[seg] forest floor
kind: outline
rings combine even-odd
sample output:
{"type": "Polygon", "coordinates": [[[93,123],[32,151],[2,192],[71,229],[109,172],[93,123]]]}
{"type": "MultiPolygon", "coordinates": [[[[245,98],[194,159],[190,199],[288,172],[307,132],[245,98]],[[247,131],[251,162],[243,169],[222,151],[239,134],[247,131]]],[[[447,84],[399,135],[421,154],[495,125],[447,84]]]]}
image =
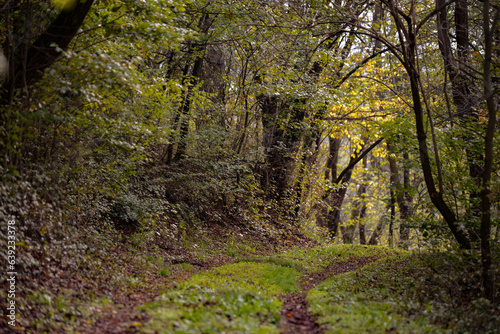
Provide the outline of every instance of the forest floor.
{"type": "Polygon", "coordinates": [[[242,227],[213,226],[183,233],[177,243],[138,232],[128,235],[110,234],[88,254],[87,268],[52,272],[49,280],[40,277],[40,289],[23,297],[19,333],[267,333],[431,333],[463,332],[494,333],[500,325],[500,306],[481,298],[477,283],[477,269],[469,260],[452,252],[416,253],[397,250],[386,247],[355,245],[337,245],[315,241],[294,227],[274,222],[265,233],[242,227]]]}
{"type": "MultiPolygon", "coordinates": [[[[287,293],[279,297],[283,303],[281,307],[280,318],[278,327],[281,333],[297,333],[312,334],[325,332],[316,322],[316,318],[307,311],[308,307],[306,298],[307,292],[329,277],[357,269],[380,258],[376,256],[369,257],[352,257],[345,261],[336,262],[329,265],[324,270],[302,277],[299,291],[287,293]]],[[[116,307],[111,307],[105,310],[98,319],[82,332],[87,333],[136,333],[141,332],[141,327],[152,318],[144,310],[137,311],[138,307],[156,299],[162,294],[160,289],[128,294],[115,300],[116,307]]],[[[186,273],[181,274],[172,284],[167,284],[166,289],[175,290],[177,284],[186,280],[191,276],[213,268],[234,263],[232,258],[221,258],[213,262],[199,262],[186,273]]],[[[157,287],[161,287],[164,282],[148,282],[157,287]]]]}

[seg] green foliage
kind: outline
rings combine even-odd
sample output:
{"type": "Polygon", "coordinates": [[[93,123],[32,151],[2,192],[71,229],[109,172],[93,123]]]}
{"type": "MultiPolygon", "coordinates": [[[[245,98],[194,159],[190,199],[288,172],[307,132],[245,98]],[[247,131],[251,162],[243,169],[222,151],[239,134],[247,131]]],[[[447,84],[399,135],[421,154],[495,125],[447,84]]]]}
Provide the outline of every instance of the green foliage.
{"type": "Polygon", "coordinates": [[[137,228],[147,215],[155,211],[157,206],[149,207],[147,205],[152,203],[142,200],[133,194],[126,194],[119,197],[114,203],[109,213],[108,213],[111,220],[119,227],[125,228],[129,227],[137,228]]]}

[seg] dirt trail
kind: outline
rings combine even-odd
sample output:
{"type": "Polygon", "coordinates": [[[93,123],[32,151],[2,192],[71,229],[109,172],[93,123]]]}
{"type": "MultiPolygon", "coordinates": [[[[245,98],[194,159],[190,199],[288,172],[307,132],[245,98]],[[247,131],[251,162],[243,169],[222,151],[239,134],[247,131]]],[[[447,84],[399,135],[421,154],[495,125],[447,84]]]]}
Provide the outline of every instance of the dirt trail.
{"type": "MultiPolygon", "coordinates": [[[[283,303],[282,318],[279,326],[282,333],[299,333],[316,334],[323,333],[323,330],[316,324],[315,319],[307,313],[307,307],[306,296],[308,291],[329,277],[335,275],[355,270],[365,265],[378,259],[380,257],[365,257],[363,258],[351,258],[344,262],[334,263],[321,272],[310,275],[301,283],[301,292],[292,293],[287,295],[283,298],[283,303]]],[[[102,333],[110,334],[113,333],[138,333],[135,323],[139,324],[147,322],[149,318],[144,312],[139,312],[135,311],[136,307],[152,300],[159,295],[160,291],[148,291],[150,292],[139,291],[121,296],[115,302],[121,306],[105,310],[99,310],[103,313],[92,325],[81,328],[81,332],[89,334],[102,333]]],[[[225,259],[226,260],[212,263],[206,263],[202,266],[196,267],[190,272],[183,275],[182,280],[186,279],[193,274],[232,262],[225,259]]]]}
{"type": "Polygon", "coordinates": [[[301,285],[301,292],[291,293],[283,298],[282,317],[279,326],[282,334],[319,334],[324,332],[315,321],[316,319],[307,312],[308,305],[306,300],[307,292],[320,283],[331,276],[355,270],[363,266],[380,258],[381,257],[364,257],[362,258],[351,258],[345,262],[334,263],[327,267],[324,271],[313,274],[307,278],[301,285]]]}
{"type": "Polygon", "coordinates": [[[221,257],[208,261],[204,261],[193,259],[191,255],[187,254],[182,260],[172,261],[169,263],[187,263],[192,265],[191,269],[183,270],[174,277],[171,282],[166,284],[164,278],[158,277],[148,282],[148,287],[144,289],[138,289],[114,298],[114,306],[104,310],[98,310],[102,314],[95,319],[95,323],[80,328],[80,333],[89,334],[139,333],[137,326],[140,327],[151,318],[144,312],[135,310],[138,306],[143,305],[154,300],[165,290],[173,287],[177,283],[187,280],[191,276],[198,273],[233,262],[233,258],[221,257]]]}

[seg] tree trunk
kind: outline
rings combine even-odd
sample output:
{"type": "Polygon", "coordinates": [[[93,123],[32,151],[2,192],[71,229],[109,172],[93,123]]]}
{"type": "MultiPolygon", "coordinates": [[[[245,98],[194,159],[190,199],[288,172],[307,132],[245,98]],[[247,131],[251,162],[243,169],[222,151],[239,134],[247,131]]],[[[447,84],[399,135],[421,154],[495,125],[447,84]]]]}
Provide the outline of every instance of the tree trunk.
{"type": "Polygon", "coordinates": [[[381,216],[375,229],[372,233],[372,234],[368,242],[368,245],[378,245],[379,242],[384,228],[386,224],[387,217],[387,213],[390,209],[390,204],[388,203],[385,211],[381,216]]]}
{"type": "Polygon", "coordinates": [[[390,211],[389,230],[388,243],[390,248],[394,247],[394,231],[393,233],[394,224],[396,216],[395,211],[395,207],[396,201],[395,194],[393,189],[391,189],[390,192],[390,211]]]}
{"type": "Polygon", "coordinates": [[[461,248],[466,249],[470,249],[471,245],[468,237],[464,230],[459,228],[456,216],[444,200],[442,194],[437,191],[432,173],[432,171],[426,138],[422,105],[420,99],[420,94],[418,86],[418,77],[415,68],[415,59],[413,56],[409,71],[410,82],[414,106],[413,106],[416,122],[417,134],[419,146],[420,159],[426,185],[431,201],[441,214],[446,222],[450,230],[461,248]]]}
{"type": "MultiPolygon", "coordinates": [[[[199,82],[203,66],[206,46],[206,42],[198,43],[192,47],[192,53],[191,50],[187,53],[194,54],[195,59],[191,75],[186,81],[185,95],[178,114],[181,122],[179,133],[178,147],[174,159],[177,161],[183,159],[185,155],[187,147],[187,139],[189,132],[189,127],[191,103],[192,98],[195,87],[199,82]]],[[[198,26],[203,36],[207,34],[213,21],[211,21],[208,13],[204,13],[199,22],[198,26]]]]}
{"type": "Polygon", "coordinates": [[[283,145],[284,125],[279,123],[283,121],[280,116],[281,108],[280,99],[275,96],[269,96],[259,95],[258,98],[261,106],[263,131],[263,146],[265,150],[265,154],[266,164],[262,172],[261,179],[261,185],[268,198],[282,199],[286,186],[286,163],[283,145]]]}
{"type": "MultiPolygon", "coordinates": [[[[327,226],[331,238],[334,239],[337,233],[340,221],[341,208],[347,191],[347,187],[352,175],[353,170],[357,163],[361,160],[379,144],[384,140],[382,139],[378,139],[369,147],[363,150],[361,154],[354,158],[352,156],[348,165],[332,183],[335,188],[333,188],[323,195],[323,200],[330,196],[331,200],[330,209],[327,216],[327,226]]],[[[336,152],[336,153],[338,157],[338,152],[336,152]]]]}
{"type": "MultiPolygon", "coordinates": [[[[405,166],[403,173],[403,183],[402,183],[396,160],[391,156],[395,150],[393,144],[387,144],[390,175],[391,189],[393,192],[391,195],[391,201],[394,200],[399,209],[400,234],[398,242],[398,247],[405,249],[408,249],[409,237],[409,229],[407,226],[407,221],[410,216],[410,203],[411,199],[409,195],[410,180],[409,179],[409,170],[405,166]]],[[[393,232],[393,222],[395,221],[395,207],[394,211],[391,204],[391,218],[390,237],[390,241],[392,244],[393,232]],[[394,214],[392,214],[393,210],[394,214]]],[[[404,160],[408,161],[408,154],[406,151],[403,155],[404,160]]]]}
{"type": "Polygon", "coordinates": [[[405,19],[408,23],[406,29],[393,0],[387,2],[390,6],[391,14],[395,19],[401,44],[403,48],[404,66],[409,78],[413,104],[413,108],[415,119],[421,166],[424,174],[424,179],[431,201],[441,214],[457,242],[462,249],[471,249],[471,244],[468,235],[464,230],[459,228],[457,219],[455,215],[443,198],[442,193],[437,191],[432,171],[428,148],[426,140],[426,135],[422,102],[420,98],[419,77],[416,60],[417,39],[414,30],[414,23],[410,20],[414,15],[406,16],[405,19]]]}
{"type": "MultiPolygon", "coordinates": [[[[357,226],[364,226],[364,218],[366,214],[366,206],[365,199],[367,188],[366,183],[370,180],[366,179],[360,179],[360,184],[358,188],[356,198],[353,204],[353,208],[351,212],[351,218],[350,222],[345,224],[345,226],[342,230],[344,244],[350,244],[354,242],[354,236],[357,226]]],[[[363,166],[366,171],[367,165],[367,158],[366,155],[363,159],[363,166]]],[[[364,228],[360,228],[361,231],[363,231],[363,238],[366,239],[364,235],[364,228]]],[[[365,176],[360,176],[363,178],[365,176]]],[[[366,243],[366,240],[363,241],[366,243]]],[[[361,233],[360,238],[361,240],[361,233]]]]}
{"type": "Polygon", "coordinates": [[[390,176],[390,211],[389,238],[389,246],[393,248],[394,242],[394,236],[393,232],[394,224],[396,216],[395,209],[395,205],[397,202],[399,206],[403,199],[401,188],[401,183],[400,179],[399,170],[395,159],[391,156],[394,151],[394,146],[388,143],[387,146],[389,166],[390,176]]]}
{"type": "Polygon", "coordinates": [[[203,56],[201,55],[196,58],[191,76],[188,80],[183,101],[181,105],[179,114],[180,116],[180,125],[178,145],[174,160],[178,161],[184,158],[186,152],[187,146],[187,138],[189,133],[189,129],[190,113],[192,97],[194,88],[198,83],[203,63],[203,56]]]}
{"type": "Polygon", "coordinates": [[[351,212],[351,222],[345,226],[342,230],[344,244],[352,244],[354,241],[354,236],[357,226],[359,227],[360,235],[360,244],[366,244],[366,237],[364,234],[364,219],[366,215],[366,205],[364,202],[364,196],[366,193],[366,184],[361,184],[358,189],[357,194],[357,198],[354,204],[354,206],[351,212]],[[360,227],[363,226],[363,228],[360,227]]]}
{"type": "Polygon", "coordinates": [[[485,52],[483,64],[483,76],[484,84],[483,88],[488,114],[488,119],[487,128],[485,136],[485,148],[484,171],[482,177],[482,188],[480,193],[481,201],[481,223],[480,227],[481,249],[482,277],[485,297],[494,303],[495,295],[495,287],[493,277],[491,270],[491,251],[490,247],[491,229],[491,176],[493,169],[493,163],[494,159],[493,154],[497,109],[494,97],[494,91],[492,86],[491,69],[493,42],[493,31],[499,29],[499,9],[494,9],[493,25],[490,28],[490,0],[484,0],[483,5],[483,29],[485,37],[485,52]]]}
{"type": "Polygon", "coordinates": [[[294,214],[297,219],[301,208],[303,185],[308,165],[310,166],[314,165],[320,146],[319,144],[321,135],[319,130],[315,128],[312,132],[305,135],[304,143],[303,147],[303,151],[301,155],[301,161],[295,186],[295,197],[294,214]]]}
{"type": "MultiPolygon", "coordinates": [[[[474,101],[474,86],[471,77],[467,76],[469,60],[469,40],[468,15],[467,0],[456,0],[455,5],[456,47],[456,57],[453,56],[452,46],[449,36],[450,25],[447,18],[447,12],[446,7],[443,7],[437,16],[437,26],[439,46],[452,89],[453,102],[457,109],[457,114],[466,129],[469,122],[477,123],[478,119],[477,114],[473,111],[476,104],[474,101]]],[[[472,148],[467,146],[472,145],[475,134],[469,133],[463,137],[469,168],[469,175],[474,182],[475,188],[470,191],[470,200],[468,216],[473,219],[478,219],[480,210],[479,189],[481,184],[482,166],[481,167],[482,156],[472,148]]],[[[441,7],[445,4],[445,0],[436,0],[436,7],[441,7]]],[[[474,238],[474,233],[470,236],[474,238]]]]}
{"type": "Polygon", "coordinates": [[[359,219],[359,243],[362,245],[366,245],[367,241],[366,240],[365,221],[364,219],[366,216],[366,212],[367,208],[366,204],[363,204],[363,205],[360,212],[359,219]]]}
{"type": "MultiPolygon", "coordinates": [[[[1,96],[0,104],[4,105],[9,103],[16,89],[26,89],[41,79],[45,70],[53,64],[61,54],[63,50],[66,50],[78,31],[93,4],[94,0],[89,0],[85,1],[78,1],[74,8],[61,11],[57,17],[39,37],[28,47],[27,51],[22,48],[16,48],[12,45],[7,45],[6,52],[15,72],[8,76],[8,81],[2,85],[3,87],[0,92],[1,96]]],[[[28,38],[26,35],[22,38],[28,38]]]]}
{"type": "MultiPolygon", "coordinates": [[[[165,159],[166,164],[170,164],[171,163],[173,159],[174,147],[174,143],[176,140],[176,136],[172,134],[169,139],[169,142],[167,146],[166,158],[165,159]]],[[[178,126],[182,113],[182,109],[184,105],[184,103],[183,103],[176,112],[172,126],[172,130],[177,130],[178,126]]],[[[186,84],[190,68],[190,64],[186,64],[183,69],[182,85],[185,86],[186,84]]]]}
{"type": "Polygon", "coordinates": [[[399,206],[400,218],[400,237],[398,246],[403,249],[408,250],[409,246],[410,228],[409,230],[408,221],[412,215],[411,207],[413,199],[410,193],[411,182],[410,181],[410,172],[408,167],[406,166],[409,161],[409,156],[406,150],[403,154],[405,165],[403,172],[403,192],[404,196],[402,201],[399,206]]]}
{"type": "MultiPolygon", "coordinates": [[[[338,138],[328,137],[329,145],[329,152],[324,175],[324,179],[329,183],[327,184],[333,183],[333,181],[337,179],[337,165],[341,141],[342,139],[338,138]]],[[[326,196],[323,196],[322,199],[323,204],[321,205],[316,217],[316,225],[321,226],[325,225],[329,228],[330,234],[332,231],[328,225],[328,223],[330,220],[330,213],[329,204],[333,202],[332,194],[327,191],[326,196]]],[[[335,230],[332,234],[336,234],[338,226],[333,229],[335,230]]]]}
{"type": "Polygon", "coordinates": [[[261,183],[267,195],[272,198],[282,201],[288,197],[291,183],[291,177],[294,167],[294,156],[299,149],[303,131],[303,127],[302,123],[305,117],[305,107],[306,99],[303,98],[297,99],[290,103],[283,100],[277,96],[267,96],[262,94],[258,96],[262,112],[263,136],[263,145],[266,151],[266,166],[263,172],[261,183]]]}

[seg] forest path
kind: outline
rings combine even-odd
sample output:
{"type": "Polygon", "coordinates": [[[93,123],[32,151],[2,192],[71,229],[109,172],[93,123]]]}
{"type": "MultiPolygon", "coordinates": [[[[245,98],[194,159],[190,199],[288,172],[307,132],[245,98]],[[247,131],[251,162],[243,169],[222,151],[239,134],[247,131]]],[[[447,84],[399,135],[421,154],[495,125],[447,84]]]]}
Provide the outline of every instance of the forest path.
{"type": "Polygon", "coordinates": [[[320,272],[314,273],[304,279],[301,285],[301,291],[297,292],[291,293],[282,298],[283,303],[281,315],[281,320],[279,326],[281,333],[286,334],[320,334],[325,332],[316,322],[314,317],[307,312],[308,306],[306,298],[308,291],[316,286],[328,278],[332,276],[356,270],[381,258],[376,255],[371,257],[352,257],[345,261],[332,263],[324,270],[320,272]]]}
{"type": "Polygon", "coordinates": [[[228,332],[235,333],[259,330],[263,327],[271,333],[323,333],[324,329],[319,327],[315,320],[307,311],[308,307],[306,297],[309,291],[330,277],[353,271],[390,254],[393,251],[363,246],[323,246],[315,248],[298,248],[286,252],[239,259],[223,258],[205,262],[194,259],[178,265],[189,269],[178,272],[175,278],[170,277],[170,283],[149,281],[143,289],[115,297],[114,302],[108,307],[94,308],[98,312],[94,322],[79,328],[79,333],[148,333],[199,332],[228,332]]]}

